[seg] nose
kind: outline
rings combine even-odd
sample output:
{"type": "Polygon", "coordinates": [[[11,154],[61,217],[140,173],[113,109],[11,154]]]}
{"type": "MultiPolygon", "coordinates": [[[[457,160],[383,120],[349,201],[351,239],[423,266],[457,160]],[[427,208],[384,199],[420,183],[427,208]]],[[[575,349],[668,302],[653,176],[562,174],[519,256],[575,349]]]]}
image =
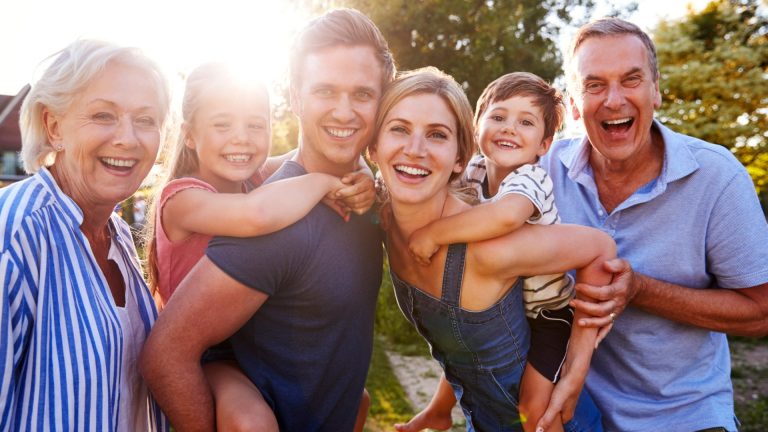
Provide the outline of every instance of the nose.
{"type": "Polygon", "coordinates": [[[511,134],[515,134],[516,130],[515,126],[514,121],[510,120],[505,120],[503,124],[502,125],[501,131],[502,133],[511,134]]]}
{"type": "Polygon", "coordinates": [[[417,158],[424,157],[426,153],[426,149],[425,142],[423,138],[420,134],[412,134],[403,148],[403,153],[407,156],[411,158],[417,158]]]}
{"type": "Polygon", "coordinates": [[[127,114],[119,118],[114,141],[115,145],[118,145],[126,147],[132,147],[138,145],[138,139],[132,119],[127,114]]]}
{"type": "Polygon", "coordinates": [[[245,144],[249,141],[248,128],[249,127],[247,123],[243,123],[234,129],[234,140],[233,140],[235,144],[245,144]]]}
{"type": "Polygon", "coordinates": [[[350,95],[342,94],[339,98],[333,109],[332,114],[333,118],[337,121],[341,123],[348,123],[354,120],[355,116],[354,108],[351,100],[350,95]]]}
{"type": "Polygon", "coordinates": [[[624,91],[621,85],[617,83],[613,83],[608,86],[607,91],[606,98],[604,102],[604,106],[610,109],[615,110],[619,109],[624,105],[625,101],[624,91]]]}

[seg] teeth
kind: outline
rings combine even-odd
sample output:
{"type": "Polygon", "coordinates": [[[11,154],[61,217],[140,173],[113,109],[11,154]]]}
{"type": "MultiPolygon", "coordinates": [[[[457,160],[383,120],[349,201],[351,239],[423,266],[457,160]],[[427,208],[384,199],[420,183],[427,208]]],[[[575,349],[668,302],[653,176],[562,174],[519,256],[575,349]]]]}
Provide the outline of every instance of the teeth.
{"type": "Polygon", "coordinates": [[[356,129],[344,128],[333,128],[327,127],[326,130],[327,132],[335,137],[342,138],[346,138],[352,135],[356,132],[356,129]]]}
{"type": "Polygon", "coordinates": [[[621,119],[609,120],[604,121],[605,124],[610,125],[614,125],[626,123],[630,122],[633,119],[631,118],[625,118],[621,119]]]}
{"type": "Polygon", "coordinates": [[[512,142],[506,141],[496,141],[496,144],[503,147],[508,147],[513,148],[515,149],[520,147],[520,146],[512,142]]]}
{"type": "Polygon", "coordinates": [[[427,170],[413,167],[402,165],[397,165],[393,168],[396,170],[410,175],[425,176],[429,175],[431,173],[427,170]]]}
{"type": "Polygon", "coordinates": [[[251,159],[251,155],[247,154],[226,154],[228,155],[224,155],[225,159],[230,162],[241,163],[243,162],[247,162],[251,159]]]}
{"type": "Polygon", "coordinates": [[[108,165],[118,167],[126,167],[130,168],[134,166],[137,162],[136,160],[132,160],[120,159],[106,157],[101,159],[101,161],[108,165]]]}

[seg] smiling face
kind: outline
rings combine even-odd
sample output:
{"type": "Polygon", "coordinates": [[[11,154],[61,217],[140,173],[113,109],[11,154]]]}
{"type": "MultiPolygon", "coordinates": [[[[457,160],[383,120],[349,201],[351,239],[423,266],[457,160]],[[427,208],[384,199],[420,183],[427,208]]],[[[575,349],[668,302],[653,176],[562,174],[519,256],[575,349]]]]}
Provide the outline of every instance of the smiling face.
{"type": "Polygon", "coordinates": [[[524,164],[535,163],[549,148],[552,138],[544,139],[545,125],[542,109],[536,106],[532,97],[522,96],[513,97],[491,103],[487,108],[480,119],[478,132],[480,149],[485,156],[487,164],[491,165],[507,174],[524,164]]]}
{"type": "Polygon", "coordinates": [[[317,171],[340,175],[349,171],[355,166],[362,151],[368,144],[372,137],[375,117],[381,92],[382,67],[372,48],[367,46],[343,46],[339,45],[308,54],[304,59],[299,82],[291,90],[291,106],[301,123],[301,159],[307,171],[317,171]]]}
{"type": "Polygon", "coordinates": [[[393,203],[419,203],[437,196],[438,192],[447,188],[451,174],[462,172],[462,167],[458,160],[457,122],[454,114],[444,100],[439,96],[427,93],[408,96],[395,104],[385,116],[378,135],[376,148],[371,152],[371,156],[378,166],[393,203]]]}
{"type": "Polygon", "coordinates": [[[658,84],[650,67],[646,48],[639,38],[633,35],[593,37],[584,40],[575,53],[573,61],[576,90],[571,98],[574,120],[582,119],[590,142],[599,157],[616,162],[624,162],[647,150],[651,144],[651,131],[654,109],[660,107],[661,99],[658,84]]]}
{"type": "Polygon", "coordinates": [[[264,162],[269,152],[270,140],[270,115],[268,95],[263,88],[244,89],[236,86],[212,86],[204,91],[200,101],[200,106],[195,113],[191,124],[185,124],[186,139],[184,144],[195,151],[198,162],[197,177],[213,186],[220,192],[239,192],[243,181],[251,177],[264,162]]]}
{"type": "Polygon", "coordinates": [[[93,208],[113,208],[119,202],[129,197],[136,191],[154,163],[160,143],[160,131],[163,115],[155,80],[147,76],[146,72],[136,67],[117,63],[109,63],[101,74],[96,76],[63,113],[55,113],[45,110],[43,116],[51,145],[62,147],[51,170],[63,191],[72,198],[86,214],[93,208]]]}

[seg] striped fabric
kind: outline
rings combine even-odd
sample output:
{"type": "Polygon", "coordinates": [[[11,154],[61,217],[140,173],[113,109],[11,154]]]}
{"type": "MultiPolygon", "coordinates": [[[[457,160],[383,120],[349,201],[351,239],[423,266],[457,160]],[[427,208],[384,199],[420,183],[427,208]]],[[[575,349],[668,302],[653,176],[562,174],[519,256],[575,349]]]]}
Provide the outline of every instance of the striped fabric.
{"type": "MultiPolygon", "coordinates": [[[[0,379],[0,431],[116,431],[118,417],[138,413],[119,413],[123,347],[123,331],[110,290],[90,250],[88,241],[79,229],[83,216],[75,202],[61,191],[48,171],[42,168],[39,173],[23,181],[0,190],[0,356],[3,374],[0,379]]],[[[124,275],[127,289],[134,293],[143,322],[145,339],[158,313],[142,277],[128,226],[114,213],[110,222],[113,235],[113,248],[117,248],[130,274],[124,275]]],[[[168,430],[167,421],[153,401],[145,397],[138,404],[137,412],[145,412],[136,430],[168,430]]]]}
{"type": "MultiPolygon", "coordinates": [[[[544,169],[534,164],[526,164],[516,169],[503,179],[495,196],[488,198],[484,192],[484,186],[487,182],[487,173],[484,155],[478,154],[471,159],[465,172],[463,180],[466,185],[475,189],[480,200],[484,202],[498,199],[507,194],[519,194],[528,198],[533,204],[537,210],[537,214],[533,215],[527,222],[531,224],[538,224],[547,225],[559,223],[560,219],[555,204],[552,182],[544,169]]],[[[560,309],[566,306],[574,293],[574,282],[572,276],[564,274],[530,276],[524,280],[523,293],[527,317],[536,318],[542,310],[551,310],[560,309]]]]}

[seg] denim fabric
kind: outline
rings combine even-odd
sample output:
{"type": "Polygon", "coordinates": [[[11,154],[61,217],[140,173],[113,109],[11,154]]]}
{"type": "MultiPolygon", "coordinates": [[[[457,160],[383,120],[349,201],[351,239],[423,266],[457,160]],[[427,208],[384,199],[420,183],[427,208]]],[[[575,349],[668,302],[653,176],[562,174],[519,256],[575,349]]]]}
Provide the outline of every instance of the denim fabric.
{"type": "MultiPolygon", "coordinates": [[[[460,308],[459,303],[465,260],[466,244],[449,245],[444,271],[441,299],[436,298],[408,284],[391,273],[397,301],[403,314],[429,343],[432,355],[441,365],[467,420],[467,431],[522,431],[517,407],[520,380],[523,372],[530,340],[530,334],[524,311],[522,297],[522,279],[518,281],[499,302],[483,311],[470,311],[460,308]]],[[[581,396],[580,401],[588,402],[577,408],[577,414],[583,415],[581,423],[577,422],[575,431],[600,431],[600,416],[590,398],[581,396]]]]}

